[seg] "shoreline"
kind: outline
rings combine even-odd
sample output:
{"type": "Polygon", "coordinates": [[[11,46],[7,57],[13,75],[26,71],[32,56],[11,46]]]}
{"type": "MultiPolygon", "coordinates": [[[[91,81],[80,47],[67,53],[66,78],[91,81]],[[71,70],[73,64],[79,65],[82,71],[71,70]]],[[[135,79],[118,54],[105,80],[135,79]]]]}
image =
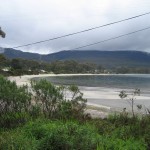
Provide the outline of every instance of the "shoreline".
{"type": "Polygon", "coordinates": [[[19,85],[28,84],[31,79],[33,78],[48,77],[67,76],[107,76],[111,75],[120,76],[134,76],[132,75],[136,76],[135,75],[139,76],[143,75],[150,76],[150,74],[90,74],[86,73],[88,74],[46,74],[30,75],[15,76],[11,76],[7,77],[10,81],[16,81],[17,85],[19,85]]]}
{"type": "MultiPolygon", "coordinates": [[[[75,76],[90,75],[94,75],[92,74],[57,74],[59,75],[55,74],[41,74],[37,75],[30,75],[16,76],[11,76],[7,78],[11,81],[15,81],[18,86],[26,85],[30,85],[30,80],[33,78],[45,77],[56,76],[75,76]]],[[[88,105],[91,106],[99,107],[103,108],[110,109],[110,107],[102,105],[100,105],[89,102],[88,105]]],[[[94,74],[97,75],[105,75],[103,74],[94,74]]]]}
{"type": "MultiPolygon", "coordinates": [[[[98,104],[90,103],[92,102],[87,102],[87,107],[89,107],[91,108],[87,108],[85,111],[85,113],[88,113],[92,116],[90,117],[97,118],[105,118],[109,115],[110,107],[98,104]]],[[[53,74],[41,74],[37,75],[31,75],[15,76],[11,76],[7,78],[11,81],[15,81],[18,86],[26,85],[30,86],[30,80],[33,78],[53,76],[63,76],[78,75],[86,75],[84,74],[61,74],[57,75],[53,74]]],[[[88,75],[94,75],[92,74],[85,74],[88,75]]]]}
{"type": "MultiPolygon", "coordinates": [[[[88,101],[87,102],[87,106],[91,106],[97,110],[97,108],[100,108],[108,110],[109,113],[111,111],[109,110],[120,111],[124,108],[126,108],[130,111],[130,107],[127,101],[123,100],[120,99],[118,95],[122,89],[116,88],[95,87],[79,86],[79,87],[80,91],[84,94],[84,99],[85,97],[88,101]]],[[[11,76],[7,78],[11,81],[16,81],[16,82],[18,86],[22,86],[23,84],[28,85],[30,85],[30,80],[33,78],[45,77],[60,76],[84,76],[103,75],[113,75],[111,74],[41,74],[37,75],[31,75],[15,76],[11,76]]],[[[141,96],[137,97],[135,101],[135,104],[141,104],[149,107],[150,105],[150,96],[148,95],[142,95],[141,93],[141,96]]],[[[95,112],[95,110],[91,110],[90,112],[93,112],[94,115],[92,116],[95,116],[95,114],[102,116],[105,116],[103,115],[98,114],[103,111],[99,111],[95,112]]],[[[123,75],[121,74],[113,74],[116,75],[123,75]]],[[[106,117],[106,113],[105,111],[105,115],[106,117]]],[[[138,75],[140,74],[135,74],[138,75]]],[[[130,73],[129,75],[131,75],[130,73]]],[[[108,116],[108,113],[107,114],[108,116]]]]}

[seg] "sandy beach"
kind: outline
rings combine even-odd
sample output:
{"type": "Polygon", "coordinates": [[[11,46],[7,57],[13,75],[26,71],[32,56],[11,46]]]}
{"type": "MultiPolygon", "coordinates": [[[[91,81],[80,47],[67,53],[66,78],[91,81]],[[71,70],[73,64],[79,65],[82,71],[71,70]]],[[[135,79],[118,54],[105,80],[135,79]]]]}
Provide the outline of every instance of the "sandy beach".
{"type": "MultiPolygon", "coordinates": [[[[58,76],[74,76],[89,75],[94,75],[92,74],[58,74],[60,75],[52,74],[41,74],[37,75],[31,75],[15,76],[11,76],[7,78],[11,81],[15,81],[16,82],[18,86],[26,85],[30,85],[30,80],[33,78],[39,77],[43,77],[58,76]]],[[[88,99],[91,99],[93,95],[94,95],[98,98],[97,96],[100,96],[98,95],[96,96],[97,95],[95,95],[93,90],[91,91],[89,91],[88,87],[79,87],[82,92],[84,93],[84,97],[88,99]]],[[[110,109],[110,107],[98,104],[93,103],[95,104],[92,103],[92,102],[88,102],[90,103],[88,104],[96,107],[100,107],[104,108],[103,107],[107,109],[110,109]]],[[[102,75],[104,75],[103,73],[102,75]]]]}
{"type": "MultiPolygon", "coordinates": [[[[95,113],[101,113],[99,112],[94,112],[97,111],[97,108],[103,108],[108,110],[108,113],[110,110],[115,111],[122,111],[123,108],[126,108],[130,110],[131,106],[129,104],[126,100],[121,100],[118,96],[121,90],[121,89],[97,87],[86,87],[82,86],[80,87],[79,87],[81,91],[84,95],[84,98],[86,98],[88,102],[87,104],[93,108],[96,108],[96,110],[92,110],[91,109],[90,114],[92,111],[95,116],[95,113]]],[[[41,74],[37,75],[27,75],[12,77],[7,78],[12,81],[16,81],[17,85],[20,86],[24,84],[25,84],[29,85],[32,78],[39,77],[59,76],[73,76],[90,75],[94,75],[92,74],[61,74],[57,75],[53,74],[41,74]]],[[[150,95],[148,94],[146,94],[136,97],[135,103],[135,107],[138,104],[142,104],[143,106],[150,107],[150,95]]],[[[104,114],[98,114],[102,116],[107,115],[106,113],[104,114]]],[[[98,75],[100,75],[99,73],[98,75]]],[[[103,73],[102,75],[104,75],[103,73]]]]}

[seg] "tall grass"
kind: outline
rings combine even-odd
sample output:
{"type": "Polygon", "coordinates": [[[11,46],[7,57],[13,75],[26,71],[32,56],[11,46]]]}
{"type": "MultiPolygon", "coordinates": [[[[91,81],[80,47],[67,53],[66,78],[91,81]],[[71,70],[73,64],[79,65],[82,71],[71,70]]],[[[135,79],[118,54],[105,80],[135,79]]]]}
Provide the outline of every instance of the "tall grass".
{"type": "Polygon", "coordinates": [[[44,150],[80,150],[78,149],[87,150],[97,150],[95,149],[102,150],[115,150],[119,149],[124,150],[124,149],[131,150],[142,150],[146,149],[146,145],[141,137],[141,139],[135,139],[134,137],[130,137],[127,139],[123,139],[119,137],[113,136],[114,135],[99,134],[98,129],[97,127],[88,123],[81,124],[76,121],[64,121],[66,122],[60,121],[42,120],[38,120],[36,121],[27,123],[24,127],[13,130],[15,131],[6,132],[2,132],[0,136],[1,141],[0,144],[1,150],[11,150],[12,148],[16,150],[22,149],[27,150],[33,149],[44,150]]]}

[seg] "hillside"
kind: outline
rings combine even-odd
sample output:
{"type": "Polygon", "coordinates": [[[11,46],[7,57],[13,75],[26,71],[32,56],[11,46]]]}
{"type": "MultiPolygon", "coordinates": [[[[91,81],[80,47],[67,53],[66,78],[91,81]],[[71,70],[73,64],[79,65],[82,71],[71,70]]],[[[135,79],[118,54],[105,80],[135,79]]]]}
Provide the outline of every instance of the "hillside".
{"type": "MultiPolygon", "coordinates": [[[[134,67],[134,66],[141,67],[150,67],[150,54],[145,52],[137,51],[105,51],[87,50],[77,51],[73,50],[75,51],[61,51],[59,52],[46,55],[41,55],[41,59],[42,61],[51,62],[58,60],[75,60],[79,62],[87,62],[91,63],[100,64],[105,67],[109,67],[110,68],[119,66],[123,66],[134,67]]],[[[34,53],[24,52],[17,50],[12,49],[8,49],[6,48],[4,52],[4,55],[8,58],[20,58],[36,60],[40,60],[40,54],[34,53]]]]}
{"type": "Polygon", "coordinates": [[[9,48],[5,48],[4,52],[3,53],[6,57],[11,59],[16,58],[20,58],[32,60],[39,60],[40,58],[40,54],[34,53],[24,52],[22,51],[9,48]]]}
{"type": "Polygon", "coordinates": [[[93,50],[89,51],[64,51],[52,54],[47,55],[42,58],[46,61],[62,60],[66,60],[70,59],[75,60],[81,62],[88,62],[98,64],[100,64],[105,67],[123,66],[150,66],[150,56],[148,53],[136,51],[96,51],[93,50]]]}

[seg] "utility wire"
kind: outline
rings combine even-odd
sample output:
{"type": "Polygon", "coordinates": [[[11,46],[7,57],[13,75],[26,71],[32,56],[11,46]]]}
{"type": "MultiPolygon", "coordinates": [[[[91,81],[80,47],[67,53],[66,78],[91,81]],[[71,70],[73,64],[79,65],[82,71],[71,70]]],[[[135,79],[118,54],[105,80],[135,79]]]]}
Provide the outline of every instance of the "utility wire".
{"type": "Polygon", "coordinates": [[[41,43],[50,41],[55,40],[62,38],[63,38],[74,35],[86,32],[100,28],[108,26],[122,22],[134,19],[140,17],[150,14],[150,12],[149,12],[139,15],[128,18],[114,22],[113,22],[99,26],[95,27],[80,31],[71,33],[69,34],[64,35],[52,38],[49,39],[36,42],[27,44],[14,47],[12,48],[18,48],[32,45],[41,43]]]}
{"type": "Polygon", "coordinates": [[[85,45],[71,49],[68,50],[75,50],[80,49],[86,47],[87,47],[98,44],[110,41],[116,39],[126,36],[137,33],[138,32],[144,31],[150,29],[150,27],[146,27],[148,28],[145,28],[138,30],[125,34],[114,37],[104,40],[97,42],[86,45],[85,45]]]}
{"type": "MultiPolygon", "coordinates": [[[[150,27],[146,27],[148,28],[145,28],[138,30],[125,34],[114,37],[104,40],[97,42],[86,45],[85,45],[71,49],[68,49],[68,51],[71,50],[77,50],[82,48],[87,47],[94,45],[99,44],[113,40],[126,36],[137,33],[138,32],[140,32],[150,29],[150,27]]],[[[40,55],[40,62],[42,59],[42,55],[40,55]]]]}

